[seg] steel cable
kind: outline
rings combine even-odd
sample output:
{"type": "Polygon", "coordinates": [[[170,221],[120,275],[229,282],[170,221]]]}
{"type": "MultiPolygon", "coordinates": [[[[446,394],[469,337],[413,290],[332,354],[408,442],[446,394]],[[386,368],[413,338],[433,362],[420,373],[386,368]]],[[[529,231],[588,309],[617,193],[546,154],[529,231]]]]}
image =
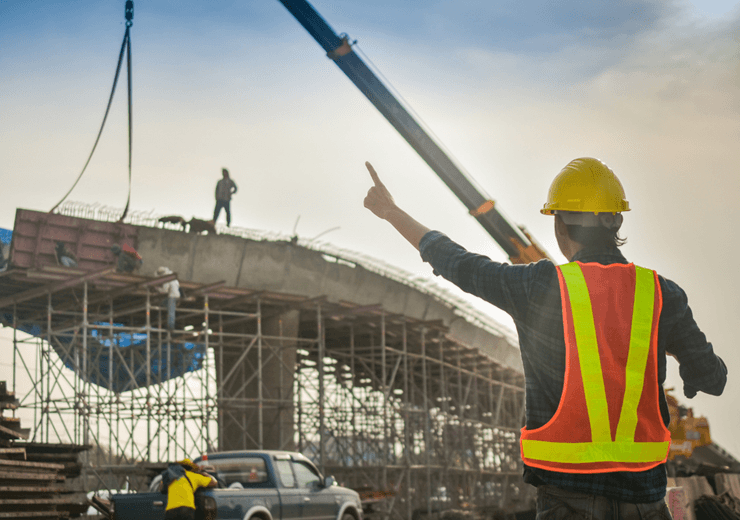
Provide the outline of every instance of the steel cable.
{"type": "Polygon", "coordinates": [[[66,199],[74,189],[85,172],[90,162],[98,144],[107,120],[114,96],[123,61],[124,51],[127,57],[128,95],[128,175],[129,179],[128,186],[128,196],[126,206],[119,222],[123,220],[127,213],[129,208],[131,189],[132,136],[132,95],[131,60],[130,27],[132,26],[133,14],[133,0],[127,0],[125,13],[126,17],[126,28],[118,60],[112,88],[101,126],[89,156],[81,172],[70,189],[64,196],[48,213],[54,212],[66,199]]]}

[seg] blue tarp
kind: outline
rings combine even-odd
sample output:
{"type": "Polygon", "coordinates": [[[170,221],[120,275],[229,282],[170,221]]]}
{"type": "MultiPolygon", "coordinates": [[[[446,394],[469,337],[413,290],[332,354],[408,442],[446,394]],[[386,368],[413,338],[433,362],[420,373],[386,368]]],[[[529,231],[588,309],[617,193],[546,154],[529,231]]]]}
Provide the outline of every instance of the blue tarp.
{"type": "MultiPolygon", "coordinates": [[[[75,351],[68,348],[74,341],[81,346],[81,338],[69,333],[54,335],[51,344],[67,368],[76,372],[82,379],[117,393],[127,392],[146,385],[146,333],[115,332],[111,338],[107,330],[91,329],[87,345],[87,369],[84,374],[80,370],[75,370],[75,351]],[[112,378],[110,358],[112,353],[112,378]]],[[[163,343],[161,349],[152,340],[150,350],[150,384],[154,385],[202,368],[206,353],[204,345],[189,342],[181,343],[163,343]]],[[[45,337],[44,329],[40,324],[31,322],[18,323],[18,330],[37,337],[45,337]]],[[[13,314],[5,313],[0,316],[4,325],[13,327],[13,314]]],[[[108,327],[108,323],[97,323],[96,325],[108,327]]],[[[124,324],[113,324],[114,329],[124,324]]],[[[81,357],[77,364],[82,365],[81,357]]],[[[82,352],[78,350],[80,357],[82,352]]]]}
{"type": "Polygon", "coordinates": [[[12,230],[1,228],[0,229],[0,243],[5,244],[10,244],[12,237],[12,230]]]}

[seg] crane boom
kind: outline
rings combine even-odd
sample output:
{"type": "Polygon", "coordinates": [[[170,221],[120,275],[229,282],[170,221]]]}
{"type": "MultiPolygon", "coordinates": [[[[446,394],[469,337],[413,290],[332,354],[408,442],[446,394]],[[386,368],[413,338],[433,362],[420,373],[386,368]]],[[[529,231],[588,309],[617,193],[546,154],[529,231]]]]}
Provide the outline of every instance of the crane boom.
{"type": "Polygon", "coordinates": [[[472,182],[408,112],[383,83],[353,50],[347,35],[338,36],[316,10],[306,0],[279,0],[323,48],[327,54],[424,160],[451,190],[505,252],[513,263],[527,263],[550,257],[526,232],[510,222],[495,206],[494,201],[472,182]]]}

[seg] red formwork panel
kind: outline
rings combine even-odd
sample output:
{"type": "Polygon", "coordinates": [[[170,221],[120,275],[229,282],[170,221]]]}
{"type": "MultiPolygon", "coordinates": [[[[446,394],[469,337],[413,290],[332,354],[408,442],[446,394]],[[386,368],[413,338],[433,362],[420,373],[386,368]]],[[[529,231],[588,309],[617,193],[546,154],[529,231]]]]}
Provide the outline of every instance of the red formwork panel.
{"type": "Polygon", "coordinates": [[[138,230],[136,226],[120,223],[106,222],[17,208],[10,253],[10,264],[19,268],[36,269],[46,266],[58,266],[55,251],[55,242],[63,242],[76,257],[78,262],[78,267],[87,270],[98,270],[112,265],[117,261],[110,248],[115,244],[122,246],[126,244],[136,249],[138,245],[138,230]]]}

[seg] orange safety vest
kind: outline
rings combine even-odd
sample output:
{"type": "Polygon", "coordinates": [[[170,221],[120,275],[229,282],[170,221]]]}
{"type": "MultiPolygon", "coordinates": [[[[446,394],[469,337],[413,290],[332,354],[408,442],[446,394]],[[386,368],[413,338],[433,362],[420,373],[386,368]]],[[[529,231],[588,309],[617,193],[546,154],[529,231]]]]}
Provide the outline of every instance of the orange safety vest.
{"type": "Polygon", "coordinates": [[[631,264],[606,265],[574,262],[557,267],[561,294],[566,351],[566,362],[563,391],[557,411],[548,423],[538,429],[521,431],[521,451],[523,462],[529,466],[552,471],[570,473],[599,473],[621,471],[645,471],[666,461],[670,445],[670,432],[665,426],[660,412],[657,353],[658,322],[662,306],[662,295],[657,273],[631,264]]]}

